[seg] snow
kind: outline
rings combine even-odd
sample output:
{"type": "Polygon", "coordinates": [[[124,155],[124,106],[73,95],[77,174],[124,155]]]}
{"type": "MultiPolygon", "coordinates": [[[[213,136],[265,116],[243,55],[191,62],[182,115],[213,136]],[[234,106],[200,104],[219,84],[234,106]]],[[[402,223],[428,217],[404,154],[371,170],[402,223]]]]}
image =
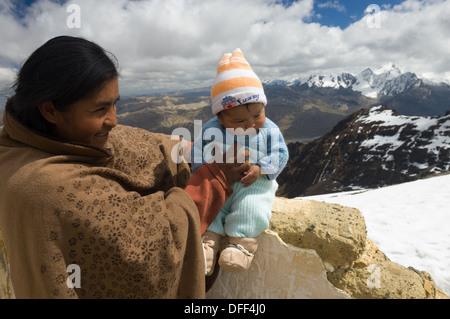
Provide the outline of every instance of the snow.
{"type": "MultiPolygon", "coordinates": [[[[324,74],[320,75],[314,74],[307,76],[303,76],[293,81],[287,81],[286,84],[291,85],[298,83],[305,83],[309,86],[337,88],[341,87],[346,88],[350,88],[354,91],[360,92],[361,94],[371,98],[376,98],[380,95],[388,95],[397,94],[402,92],[418,81],[417,75],[409,72],[403,73],[399,67],[392,63],[389,63],[374,70],[368,68],[355,75],[349,73],[333,74],[324,74]]],[[[278,81],[272,81],[275,85],[278,81]]]]}
{"type": "Polygon", "coordinates": [[[311,196],[301,198],[340,204],[346,206],[359,209],[364,217],[367,225],[367,235],[387,256],[390,260],[406,267],[412,266],[416,269],[428,272],[433,278],[438,289],[450,295],[450,192],[450,175],[442,175],[434,177],[382,188],[311,196]]]}
{"type": "MultiPolygon", "coordinates": [[[[367,97],[376,98],[380,93],[388,82],[392,81],[401,76],[402,72],[395,64],[389,63],[372,71],[370,68],[366,69],[356,75],[356,83],[353,85],[352,90],[360,92],[367,97]]],[[[401,87],[397,90],[401,92],[403,87],[403,81],[399,81],[396,85],[401,87]]]]}
{"type": "Polygon", "coordinates": [[[263,82],[267,85],[282,86],[298,85],[306,83],[310,87],[314,86],[319,87],[328,87],[338,89],[339,87],[352,89],[354,91],[359,92],[363,95],[370,98],[375,98],[385,95],[394,95],[400,93],[414,85],[421,82],[429,85],[438,86],[446,84],[450,84],[449,79],[445,77],[438,77],[433,74],[422,74],[420,80],[415,73],[405,72],[394,63],[389,63],[373,70],[369,68],[355,74],[345,72],[338,74],[307,74],[297,75],[291,78],[285,78],[263,82]],[[432,82],[433,80],[438,82],[432,82]]]}
{"type": "MultiPolygon", "coordinates": [[[[391,146],[390,147],[389,151],[393,151],[405,143],[399,139],[401,131],[399,131],[396,135],[392,136],[386,136],[376,135],[371,139],[366,140],[362,142],[360,146],[363,148],[374,149],[382,145],[388,144],[391,146]]],[[[389,154],[385,155],[389,157],[389,154]]]]}
{"type": "Polygon", "coordinates": [[[382,106],[376,106],[371,108],[369,114],[361,117],[358,121],[362,123],[368,123],[381,122],[377,125],[381,127],[403,126],[408,124],[412,124],[416,126],[416,129],[422,131],[430,128],[430,127],[438,124],[438,119],[431,117],[405,116],[407,115],[395,115],[393,110],[388,109],[382,110],[382,106]]]}
{"type": "MultiPolygon", "coordinates": [[[[403,129],[411,124],[418,132],[415,137],[410,138],[411,146],[421,141],[420,134],[424,131],[433,131],[433,138],[430,139],[427,144],[416,147],[419,149],[426,149],[428,153],[439,157],[441,150],[450,148],[450,137],[448,133],[450,125],[450,116],[446,116],[444,122],[444,118],[430,117],[407,116],[403,115],[396,115],[393,110],[387,109],[382,109],[382,106],[376,106],[371,108],[368,114],[363,116],[356,121],[363,124],[370,124],[375,123],[379,127],[400,127],[395,136],[388,136],[375,134],[371,139],[364,140],[361,144],[360,147],[369,151],[376,151],[377,148],[383,145],[391,145],[386,153],[385,160],[391,155],[390,153],[403,145],[406,141],[399,139],[403,129]]],[[[424,169],[423,164],[420,168],[424,169]]],[[[367,160],[370,160],[369,154],[367,160]]]]}

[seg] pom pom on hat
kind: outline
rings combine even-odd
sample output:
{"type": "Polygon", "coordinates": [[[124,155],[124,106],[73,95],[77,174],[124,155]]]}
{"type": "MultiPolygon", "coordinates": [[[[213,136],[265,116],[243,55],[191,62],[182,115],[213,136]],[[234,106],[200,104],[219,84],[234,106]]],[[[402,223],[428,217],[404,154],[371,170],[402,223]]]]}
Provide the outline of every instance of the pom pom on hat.
{"type": "Polygon", "coordinates": [[[232,108],[238,105],[249,103],[262,103],[266,105],[267,101],[261,81],[251,68],[240,49],[237,49],[230,53],[225,54],[218,64],[217,74],[211,91],[212,107],[213,114],[216,114],[223,110],[232,108]]]}

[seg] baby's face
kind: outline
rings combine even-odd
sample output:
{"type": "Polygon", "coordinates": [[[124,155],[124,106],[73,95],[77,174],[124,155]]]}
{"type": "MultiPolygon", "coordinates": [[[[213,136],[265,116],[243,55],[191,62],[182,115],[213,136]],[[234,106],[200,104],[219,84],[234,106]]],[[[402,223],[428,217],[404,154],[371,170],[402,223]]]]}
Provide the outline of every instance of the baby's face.
{"type": "Polygon", "coordinates": [[[221,111],[218,115],[218,120],[221,125],[228,129],[234,129],[241,128],[245,131],[248,129],[254,128],[257,131],[262,128],[265,124],[266,119],[265,114],[265,109],[263,103],[251,103],[247,104],[241,105],[225,110],[221,111]]]}

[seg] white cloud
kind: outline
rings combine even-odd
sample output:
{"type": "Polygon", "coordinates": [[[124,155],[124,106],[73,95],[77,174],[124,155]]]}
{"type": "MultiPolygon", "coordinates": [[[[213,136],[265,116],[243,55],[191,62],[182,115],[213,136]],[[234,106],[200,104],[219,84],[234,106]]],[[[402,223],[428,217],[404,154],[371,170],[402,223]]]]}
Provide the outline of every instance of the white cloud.
{"type": "Polygon", "coordinates": [[[10,68],[0,67],[0,97],[4,95],[8,95],[10,93],[8,88],[12,86],[15,79],[15,75],[17,71],[16,69],[10,68]]]}
{"type": "MultiPolygon", "coordinates": [[[[448,42],[450,1],[427,1],[409,0],[397,6],[382,11],[381,29],[370,29],[367,25],[366,17],[344,30],[307,22],[314,13],[314,0],[301,0],[286,8],[274,0],[254,0],[250,1],[234,0],[175,0],[153,1],[109,0],[78,0],[61,4],[48,0],[38,0],[20,20],[13,17],[11,0],[0,0],[0,67],[10,69],[15,65],[20,65],[33,50],[53,36],[66,34],[85,37],[98,43],[116,55],[119,60],[122,75],[121,82],[122,93],[145,92],[155,89],[173,89],[206,86],[212,83],[217,63],[224,54],[240,47],[261,79],[288,78],[315,72],[358,72],[367,67],[375,67],[388,62],[394,62],[406,70],[434,77],[450,75],[450,48],[448,42]],[[81,9],[81,29],[69,29],[65,23],[69,15],[66,10],[69,3],[76,3],[81,9]]],[[[328,4],[339,4],[336,0],[328,4]]]]}
{"type": "Polygon", "coordinates": [[[341,5],[338,0],[333,0],[335,1],[328,1],[324,3],[319,3],[317,6],[320,8],[329,8],[337,10],[339,12],[345,12],[346,10],[345,6],[341,5]]]}
{"type": "Polygon", "coordinates": [[[377,63],[394,62],[402,65],[404,69],[421,74],[436,74],[437,77],[450,71],[450,44],[447,39],[450,31],[450,21],[446,18],[450,13],[450,1],[424,1],[408,0],[388,11],[381,11],[381,18],[380,28],[367,29],[367,16],[345,30],[344,42],[352,44],[352,49],[366,51],[366,56],[362,59],[367,63],[377,63]]]}

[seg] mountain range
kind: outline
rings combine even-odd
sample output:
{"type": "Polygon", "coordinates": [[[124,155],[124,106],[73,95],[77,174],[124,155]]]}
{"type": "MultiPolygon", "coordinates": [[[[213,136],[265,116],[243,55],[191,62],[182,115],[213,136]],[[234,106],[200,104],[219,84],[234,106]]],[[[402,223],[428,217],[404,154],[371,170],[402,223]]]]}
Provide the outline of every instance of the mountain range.
{"type": "MultiPolygon", "coordinates": [[[[360,109],[382,104],[388,106],[403,115],[412,115],[429,116],[442,115],[450,109],[450,86],[445,83],[435,83],[421,79],[414,73],[402,71],[397,65],[390,63],[373,70],[368,68],[356,74],[344,72],[339,74],[314,74],[289,81],[275,80],[263,83],[269,103],[266,109],[266,115],[279,125],[288,141],[311,140],[327,133],[341,120],[360,109]]],[[[185,127],[192,131],[194,119],[206,122],[212,115],[210,108],[210,87],[189,90],[123,98],[118,104],[117,110],[119,123],[145,128],[151,131],[169,134],[177,127],[185,127]]]]}
{"type": "Polygon", "coordinates": [[[376,106],[369,109],[362,109],[341,121],[334,127],[332,131],[320,138],[308,143],[292,143],[288,145],[290,158],[286,167],[277,180],[280,185],[277,195],[290,198],[295,197],[379,187],[406,182],[419,179],[436,174],[450,171],[450,112],[443,116],[426,117],[422,116],[409,116],[401,115],[385,106],[376,106]]]}
{"type": "MultiPolygon", "coordinates": [[[[370,98],[376,98],[384,96],[393,96],[402,92],[417,84],[421,81],[414,73],[408,72],[403,73],[399,67],[392,63],[390,63],[374,70],[367,68],[355,75],[348,73],[319,75],[315,74],[302,78],[296,79],[292,81],[271,81],[267,82],[268,85],[283,86],[288,86],[306,84],[310,87],[329,87],[337,89],[340,87],[345,88],[349,88],[362,94],[370,98]]],[[[428,81],[423,81],[429,84],[436,85],[432,82],[428,81]]]]}
{"type": "MultiPolygon", "coordinates": [[[[443,83],[433,83],[419,78],[414,73],[402,72],[395,64],[389,64],[374,70],[368,68],[357,74],[343,73],[335,75],[313,75],[291,81],[277,80],[263,83],[269,104],[266,108],[266,115],[278,125],[288,141],[312,140],[326,134],[340,121],[362,108],[366,109],[379,104],[386,105],[402,115],[429,116],[444,115],[450,108],[450,85],[443,83]]],[[[210,107],[210,87],[191,90],[126,98],[119,102],[117,110],[119,123],[141,127],[151,131],[169,134],[177,127],[188,128],[192,133],[194,120],[200,120],[204,123],[213,116],[210,107]]]]}

